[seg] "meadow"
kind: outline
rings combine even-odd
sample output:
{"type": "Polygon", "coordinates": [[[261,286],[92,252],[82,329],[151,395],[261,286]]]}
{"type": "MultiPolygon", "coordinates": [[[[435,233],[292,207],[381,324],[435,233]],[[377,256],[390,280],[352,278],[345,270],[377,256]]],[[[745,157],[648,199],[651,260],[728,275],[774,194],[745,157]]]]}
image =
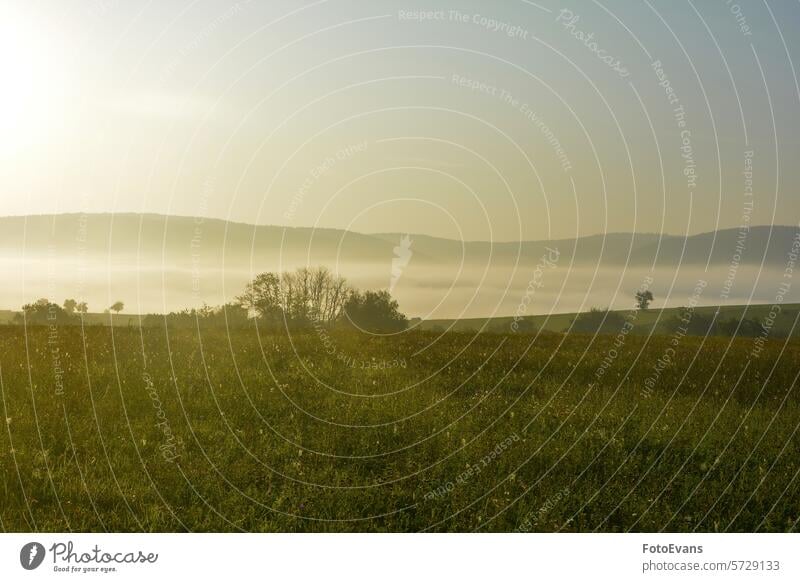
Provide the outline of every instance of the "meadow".
{"type": "Polygon", "coordinates": [[[622,531],[794,531],[800,518],[800,400],[796,386],[800,365],[800,342],[773,338],[760,349],[748,338],[560,334],[514,335],[416,331],[377,337],[353,332],[310,330],[294,334],[259,333],[257,329],[198,329],[0,326],[0,390],[3,425],[0,435],[0,529],[7,531],[261,531],[265,532],[622,531]]]}

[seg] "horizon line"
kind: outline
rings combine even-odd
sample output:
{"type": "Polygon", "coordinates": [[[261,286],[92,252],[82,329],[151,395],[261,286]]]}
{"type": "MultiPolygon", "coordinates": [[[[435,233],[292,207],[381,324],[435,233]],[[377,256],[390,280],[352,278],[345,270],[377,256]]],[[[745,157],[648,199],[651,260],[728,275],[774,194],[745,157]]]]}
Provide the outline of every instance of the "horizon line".
{"type": "MultiPolygon", "coordinates": [[[[418,319],[424,322],[434,323],[441,322],[472,322],[486,320],[513,319],[517,316],[513,313],[508,315],[498,315],[452,318],[424,318],[412,315],[407,315],[409,320],[418,319]]],[[[642,311],[634,307],[623,309],[612,309],[608,307],[591,307],[585,311],[562,311],[534,314],[522,316],[521,319],[525,319],[541,317],[548,318],[557,316],[578,315],[589,313],[594,309],[599,309],[606,312],[625,313],[636,311],[642,311]]],[[[112,319],[118,317],[137,318],[141,319],[150,316],[160,316],[164,317],[180,312],[151,312],[137,313],[87,312],[82,316],[108,316],[112,319]]],[[[718,304],[698,305],[695,309],[748,309],[754,307],[772,306],[771,302],[757,303],[718,304]]],[[[657,312],[681,309],[686,306],[677,306],[671,307],[664,306],[660,307],[650,307],[644,311],[657,312]]],[[[23,310],[0,308],[0,313],[8,313],[21,314],[23,310]]],[[[800,306],[800,301],[783,304],[788,307],[800,306]]],[[[224,305],[208,305],[208,307],[224,307],[224,305]]],[[[8,325],[1,322],[0,325],[8,325]]],[[[199,309],[195,307],[190,309],[199,309]]]]}
{"type": "MultiPolygon", "coordinates": [[[[173,214],[166,214],[155,212],[136,212],[132,211],[116,212],[91,212],[71,211],[73,212],[26,214],[13,214],[0,216],[0,220],[8,218],[34,218],[68,216],[128,216],[169,218],[194,220],[217,221],[232,225],[246,226],[254,228],[276,228],[289,229],[322,230],[356,234],[364,236],[382,236],[400,234],[416,237],[425,237],[442,240],[466,243],[500,244],[531,243],[572,240],[617,235],[652,235],[664,238],[688,238],[733,230],[741,229],[742,225],[720,228],[716,230],[703,231],[687,234],[676,234],[653,231],[613,231],[545,239],[497,240],[462,240],[424,233],[415,233],[399,231],[389,232],[363,232],[336,227],[299,225],[289,225],[262,223],[250,223],[237,220],[208,216],[173,214]]],[[[800,224],[763,224],[747,226],[748,230],[763,228],[791,228],[800,229],[800,224]]]]}

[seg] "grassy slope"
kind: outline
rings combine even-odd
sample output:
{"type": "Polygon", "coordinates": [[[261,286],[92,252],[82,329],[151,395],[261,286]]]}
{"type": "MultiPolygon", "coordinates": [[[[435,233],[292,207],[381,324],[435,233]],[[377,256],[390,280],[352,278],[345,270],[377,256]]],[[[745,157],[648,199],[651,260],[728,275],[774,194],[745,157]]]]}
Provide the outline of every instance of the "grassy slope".
{"type": "Polygon", "coordinates": [[[518,336],[412,333],[380,339],[337,333],[324,345],[314,333],[291,338],[208,330],[199,337],[188,331],[95,328],[59,330],[60,366],[64,369],[63,394],[55,388],[52,349],[45,329],[31,329],[25,342],[21,328],[0,328],[1,412],[8,430],[0,430],[0,522],[6,530],[147,531],[219,530],[298,531],[510,531],[526,523],[534,530],[787,531],[800,519],[800,434],[800,403],[795,386],[800,364],[800,343],[773,341],[755,358],[750,340],[683,338],[671,363],[660,373],[650,395],[642,390],[671,340],[629,335],[624,346],[615,346],[613,337],[542,335],[536,341],[518,336]],[[164,422],[175,438],[176,462],[165,461],[158,448],[167,442],[164,422]],[[613,347],[619,355],[598,373],[613,347]],[[484,463],[502,441],[511,444],[484,463]]]}
{"type": "MultiPolygon", "coordinates": [[[[700,307],[696,308],[696,312],[710,317],[719,309],[718,321],[724,321],[728,319],[738,319],[744,317],[762,319],[769,313],[771,305],[731,305],[718,307],[714,306],[700,307]]],[[[437,327],[459,331],[473,331],[496,324],[511,324],[513,317],[497,317],[495,318],[480,318],[453,320],[425,320],[420,327],[424,330],[430,330],[437,327]]],[[[523,318],[531,321],[540,329],[556,332],[566,332],[577,313],[566,313],[568,314],[538,315],[523,318]]],[[[638,314],[636,320],[636,326],[642,326],[641,331],[647,331],[660,320],[663,321],[678,314],[681,308],[667,308],[663,309],[650,309],[638,314]]],[[[800,310],[800,304],[784,304],[783,313],[800,310]]],[[[628,312],[619,311],[623,314],[628,312]]]]}

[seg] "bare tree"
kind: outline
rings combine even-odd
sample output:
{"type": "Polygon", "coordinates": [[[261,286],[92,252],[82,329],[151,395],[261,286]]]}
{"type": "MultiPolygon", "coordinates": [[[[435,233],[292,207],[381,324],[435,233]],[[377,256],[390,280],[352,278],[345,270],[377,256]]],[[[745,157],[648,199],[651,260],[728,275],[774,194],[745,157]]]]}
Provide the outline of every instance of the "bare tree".
{"type": "Polygon", "coordinates": [[[301,268],[293,272],[288,272],[277,275],[273,273],[260,274],[248,285],[243,295],[237,298],[242,306],[265,323],[286,324],[298,327],[303,327],[315,322],[331,324],[338,320],[351,290],[345,279],[339,276],[334,276],[326,267],[318,268],[301,268]]]}

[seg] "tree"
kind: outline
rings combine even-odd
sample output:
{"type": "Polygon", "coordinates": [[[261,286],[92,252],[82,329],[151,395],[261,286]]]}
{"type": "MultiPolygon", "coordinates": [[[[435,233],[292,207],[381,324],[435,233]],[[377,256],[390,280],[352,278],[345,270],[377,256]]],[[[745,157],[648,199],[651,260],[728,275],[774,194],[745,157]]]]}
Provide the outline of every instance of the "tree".
{"type": "Polygon", "coordinates": [[[65,310],[57,304],[50,302],[47,298],[42,298],[31,304],[22,305],[22,313],[14,316],[14,322],[18,324],[37,325],[71,325],[76,323],[73,317],[65,310]]]}
{"type": "Polygon", "coordinates": [[[237,299],[241,305],[254,315],[265,320],[277,320],[283,313],[281,304],[280,281],[280,277],[272,273],[264,273],[259,275],[251,282],[247,286],[244,293],[237,299]]]}
{"type": "Polygon", "coordinates": [[[399,312],[399,305],[386,290],[362,292],[353,292],[344,306],[344,319],[350,324],[364,331],[375,333],[390,333],[405,330],[408,324],[406,316],[399,312]]]}
{"type": "Polygon", "coordinates": [[[263,324],[276,327],[286,325],[296,328],[310,327],[312,322],[325,325],[331,325],[340,319],[344,305],[352,291],[344,278],[332,274],[328,269],[323,267],[314,269],[302,268],[290,273],[262,273],[247,285],[245,292],[236,300],[263,324]]]}
{"type": "Polygon", "coordinates": [[[79,313],[83,314],[87,314],[88,312],[88,304],[85,302],[80,302],[76,307],[76,311],[79,313]]]}
{"type": "Polygon", "coordinates": [[[64,302],[63,307],[66,312],[71,315],[74,314],[78,305],[77,301],[74,299],[66,299],[64,302]]]}
{"type": "Polygon", "coordinates": [[[654,297],[651,291],[647,290],[642,291],[637,291],[635,295],[637,308],[640,310],[647,310],[654,298],[654,297]]]}
{"type": "Polygon", "coordinates": [[[110,310],[118,314],[124,309],[124,303],[120,301],[118,301],[109,307],[109,311],[110,310]]]}

